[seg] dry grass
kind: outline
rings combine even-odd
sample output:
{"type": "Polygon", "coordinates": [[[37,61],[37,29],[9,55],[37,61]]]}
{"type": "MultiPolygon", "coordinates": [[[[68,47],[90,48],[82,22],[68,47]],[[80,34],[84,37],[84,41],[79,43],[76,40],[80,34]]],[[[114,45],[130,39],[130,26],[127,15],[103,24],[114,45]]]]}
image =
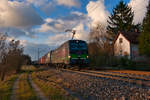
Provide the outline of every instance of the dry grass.
{"type": "Polygon", "coordinates": [[[44,75],[44,76],[48,74],[49,73],[44,73],[38,72],[40,73],[33,73],[32,75],[32,79],[35,79],[33,81],[40,87],[43,92],[49,99],[50,100],[77,100],[77,99],[69,95],[66,91],[56,84],[57,83],[41,80],[36,77],[36,76],[40,74],[44,75]]]}
{"type": "Polygon", "coordinates": [[[36,68],[33,66],[32,65],[28,66],[24,65],[25,66],[22,66],[21,70],[26,71],[36,71],[36,68]]]}
{"type": "Polygon", "coordinates": [[[150,72],[143,71],[139,71],[127,70],[107,70],[107,72],[114,72],[125,73],[129,74],[142,75],[150,76],[150,72]]]}
{"type": "Polygon", "coordinates": [[[21,77],[20,77],[18,86],[17,95],[18,100],[39,100],[36,96],[35,91],[34,93],[33,89],[30,84],[28,80],[28,75],[26,72],[25,74],[21,74],[21,77]]]}
{"type": "Polygon", "coordinates": [[[6,81],[1,82],[3,81],[0,81],[0,100],[10,100],[10,97],[12,93],[12,89],[15,79],[16,81],[17,75],[13,75],[8,77],[4,80],[6,81]]]}

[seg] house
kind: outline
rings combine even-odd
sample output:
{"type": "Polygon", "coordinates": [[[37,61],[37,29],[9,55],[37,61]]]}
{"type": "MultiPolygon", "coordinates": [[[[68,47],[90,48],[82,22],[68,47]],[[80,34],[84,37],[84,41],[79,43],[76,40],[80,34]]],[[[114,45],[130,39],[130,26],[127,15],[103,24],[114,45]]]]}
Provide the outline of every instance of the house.
{"type": "Polygon", "coordinates": [[[114,43],[113,47],[114,45],[114,55],[119,57],[124,56],[126,56],[130,59],[134,60],[138,60],[143,59],[143,57],[139,55],[138,44],[138,38],[140,34],[139,32],[118,32],[118,34],[116,36],[113,45],[114,43]]]}

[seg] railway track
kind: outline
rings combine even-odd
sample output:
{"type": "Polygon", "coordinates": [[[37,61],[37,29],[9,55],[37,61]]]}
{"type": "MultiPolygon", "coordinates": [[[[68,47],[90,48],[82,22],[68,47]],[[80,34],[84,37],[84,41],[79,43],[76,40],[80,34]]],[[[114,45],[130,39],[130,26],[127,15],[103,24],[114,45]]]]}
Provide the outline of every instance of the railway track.
{"type": "Polygon", "coordinates": [[[117,77],[126,78],[138,80],[146,81],[150,81],[150,76],[139,75],[133,74],[122,73],[114,72],[109,72],[95,71],[86,70],[82,72],[94,73],[104,75],[117,77]]]}
{"type": "MultiPolygon", "coordinates": [[[[123,73],[109,72],[102,71],[84,70],[78,71],[66,69],[51,69],[51,68],[45,71],[38,74],[37,73],[37,78],[38,78],[47,82],[53,82],[62,88],[66,88],[72,91],[77,94],[80,94],[81,98],[88,100],[127,100],[149,100],[150,87],[149,82],[150,84],[150,80],[145,80],[146,77],[137,75],[135,76],[131,74],[127,75],[123,73]]],[[[73,94],[71,93],[67,92],[70,94],[73,94]]],[[[78,99],[81,100],[83,99],[78,99]]]]}
{"type": "Polygon", "coordinates": [[[93,76],[99,78],[103,78],[112,79],[116,80],[123,81],[133,84],[137,85],[141,87],[146,88],[146,87],[150,88],[150,76],[139,75],[131,74],[124,73],[112,72],[97,71],[85,70],[77,71],[65,69],[62,70],[65,71],[77,73],[86,75],[91,76],[93,76]]]}

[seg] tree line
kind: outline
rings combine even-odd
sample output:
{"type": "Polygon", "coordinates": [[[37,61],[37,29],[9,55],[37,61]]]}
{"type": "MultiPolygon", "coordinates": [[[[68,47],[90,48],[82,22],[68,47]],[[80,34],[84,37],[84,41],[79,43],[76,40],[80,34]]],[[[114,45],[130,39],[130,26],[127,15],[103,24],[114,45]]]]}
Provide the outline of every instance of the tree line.
{"type": "Polygon", "coordinates": [[[113,10],[107,21],[108,23],[106,29],[104,25],[100,23],[95,27],[92,28],[89,35],[89,54],[94,65],[96,64],[99,65],[112,65],[117,61],[114,59],[113,52],[113,47],[112,43],[115,37],[118,33],[119,31],[130,32],[132,33],[133,31],[136,32],[140,33],[139,39],[139,51],[141,55],[146,55],[144,56],[150,57],[150,0],[147,8],[147,12],[145,17],[142,23],[134,24],[133,20],[134,18],[134,12],[131,10],[133,9],[121,0],[119,3],[113,10]]]}
{"type": "Polygon", "coordinates": [[[8,35],[6,34],[0,33],[0,80],[2,81],[4,80],[6,75],[8,74],[15,73],[13,72],[18,73],[19,73],[22,65],[25,64],[29,63],[31,61],[30,56],[23,54],[23,48],[24,50],[23,46],[20,45],[20,41],[18,39],[17,41],[13,40],[10,41],[8,35]]]}

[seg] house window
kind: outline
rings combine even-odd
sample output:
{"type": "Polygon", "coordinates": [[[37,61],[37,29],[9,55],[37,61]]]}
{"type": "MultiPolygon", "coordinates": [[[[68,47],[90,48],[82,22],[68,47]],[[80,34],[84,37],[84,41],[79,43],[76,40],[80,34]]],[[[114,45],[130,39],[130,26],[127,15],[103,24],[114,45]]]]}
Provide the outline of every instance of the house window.
{"type": "Polygon", "coordinates": [[[119,43],[122,43],[123,41],[123,39],[121,38],[119,38],[119,43]]]}
{"type": "Polygon", "coordinates": [[[120,52],[121,57],[123,52],[121,49],[120,52]]]}

